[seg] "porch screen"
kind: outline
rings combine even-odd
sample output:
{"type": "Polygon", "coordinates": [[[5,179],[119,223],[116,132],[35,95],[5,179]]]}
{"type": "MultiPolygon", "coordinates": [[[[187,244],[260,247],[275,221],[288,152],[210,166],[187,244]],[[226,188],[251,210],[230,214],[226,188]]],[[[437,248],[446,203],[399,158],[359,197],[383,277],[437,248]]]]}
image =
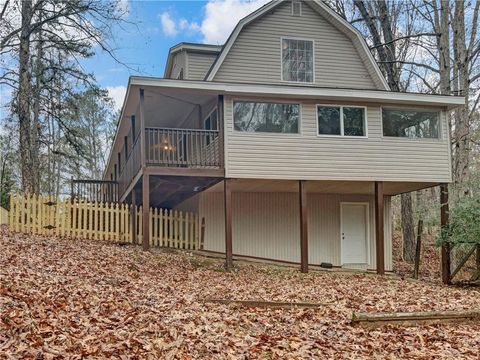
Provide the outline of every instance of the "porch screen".
{"type": "Polygon", "coordinates": [[[437,139],[439,138],[440,130],[439,111],[411,109],[382,108],[383,136],[414,138],[424,138],[437,139]]]}
{"type": "Polygon", "coordinates": [[[236,131],[251,132],[293,133],[298,133],[299,113],[300,104],[280,103],[256,102],[239,101],[235,101],[233,106],[234,110],[234,127],[236,131]]]}

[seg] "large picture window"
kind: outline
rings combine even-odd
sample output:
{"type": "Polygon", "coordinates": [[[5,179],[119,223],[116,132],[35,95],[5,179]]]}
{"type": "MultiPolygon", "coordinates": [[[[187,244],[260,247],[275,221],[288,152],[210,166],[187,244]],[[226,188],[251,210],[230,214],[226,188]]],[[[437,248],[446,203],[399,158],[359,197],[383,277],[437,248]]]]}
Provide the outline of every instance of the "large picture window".
{"type": "Polygon", "coordinates": [[[437,111],[413,109],[391,108],[383,108],[382,111],[383,135],[385,136],[411,138],[423,138],[438,139],[440,134],[440,127],[439,112],[437,111]]]}
{"type": "Polygon", "coordinates": [[[260,132],[283,133],[298,133],[299,125],[299,104],[282,103],[235,101],[234,104],[234,126],[235,130],[247,132],[260,132]]]}
{"type": "Polygon", "coordinates": [[[314,58],[313,41],[309,40],[286,39],[282,39],[282,81],[303,82],[310,83],[314,81],[314,58]]]}
{"type": "Polygon", "coordinates": [[[320,105],[317,106],[318,134],[323,135],[352,136],[359,136],[361,137],[366,136],[365,108],[361,107],[337,106],[326,106],[320,105]]]}

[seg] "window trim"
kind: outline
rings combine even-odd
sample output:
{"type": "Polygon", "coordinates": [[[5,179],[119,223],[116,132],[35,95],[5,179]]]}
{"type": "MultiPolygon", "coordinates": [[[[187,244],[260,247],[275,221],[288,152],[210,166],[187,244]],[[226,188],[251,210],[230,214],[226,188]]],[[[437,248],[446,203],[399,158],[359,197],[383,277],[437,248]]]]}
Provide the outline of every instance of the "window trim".
{"type": "Polygon", "coordinates": [[[286,36],[281,36],[280,39],[280,78],[281,82],[285,83],[294,84],[300,84],[310,86],[314,86],[316,81],[315,70],[316,59],[315,58],[315,40],[311,38],[306,38],[286,36]],[[288,80],[284,80],[283,75],[283,52],[282,45],[284,40],[293,40],[308,41],[312,42],[312,82],[305,82],[288,80]]]}
{"type": "Polygon", "coordinates": [[[302,1],[298,0],[291,0],[291,16],[300,17],[303,15],[303,11],[302,7],[303,7],[302,1]],[[299,10],[300,8],[300,11],[298,15],[294,14],[294,3],[298,3],[300,5],[299,10]]]}
{"type": "Polygon", "coordinates": [[[396,141],[400,140],[403,141],[409,141],[432,142],[441,142],[445,140],[443,135],[444,125],[444,118],[445,114],[444,110],[432,108],[400,105],[398,106],[380,106],[380,117],[381,121],[380,124],[381,132],[380,134],[382,139],[396,141]],[[404,137],[388,136],[384,135],[383,116],[383,108],[390,109],[395,109],[399,110],[403,109],[408,110],[416,110],[430,112],[434,112],[438,113],[439,129],[439,136],[436,138],[420,138],[404,137]]]}
{"type": "Polygon", "coordinates": [[[367,113],[368,107],[360,105],[336,104],[325,104],[321,103],[319,104],[315,104],[315,111],[316,117],[315,117],[317,132],[317,137],[339,138],[356,139],[368,139],[368,118],[367,113]],[[319,134],[318,111],[319,107],[340,107],[340,129],[341,135],[331,134],[319,134]],[[364,109],[364,131],[365,135],[361,136],[345,135],[344,134],[343,107],[352,108],[360,108],[364,109]]]}
{"type": "Polygon", "coordinates": [[[260,136],[302,136],[303,131],[302,124],[302,103],[300,102],[296,103],[289,100],[265,100],[261,99],[241,98],[231,98],[231,112],[232,115],[231,120],[232,132],[241,136],[253,136],[251,135],[260,136]],[[237,130],[235,128],[234,108],[235,102],[252,102],[263,103],[284,104],[288,104],[299,105],[298,133],[271,132],[253,132],[237,130]]]}

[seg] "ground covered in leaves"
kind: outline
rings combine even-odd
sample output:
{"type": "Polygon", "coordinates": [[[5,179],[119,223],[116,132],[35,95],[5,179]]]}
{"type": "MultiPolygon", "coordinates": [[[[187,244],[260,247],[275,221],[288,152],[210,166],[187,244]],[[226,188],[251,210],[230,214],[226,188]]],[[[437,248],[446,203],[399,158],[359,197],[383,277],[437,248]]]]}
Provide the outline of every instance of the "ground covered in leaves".
{"type": "MultiPolygon", "coordinates": [[[[421,249],[419,273],[419,279],[432,282],[441,282],[441,264],[440,247],[437,246],[435,242],[435,236],[424,234],[421,249]]],[[[393,265],[395,273],[403,277],[412,277],[414,270],[414,264],[404,261],[403,256],[402,237],[400,233],[395,232],[393,236],[393,265]]]]}
{"type": "Polygon", "coordinates": [[[480,289],[447,287],[431,282],[418,282],[391,276],[380,277],[366,274],[311,271],[308,275],[300,274],[297,270],[257,264],[239,264],[233,273],[224,273],[220,261],[162,251],[142,252],[139,248],[89,241],[78,241],[11,234],[2,229],[0,247],[0,358],[126,358],[229,359],[380,358],[480,358],[480,323],[410,327],[387,326],[375,329],[352,327],[349,323],[353,312],[375,312],[474,309],[480,309],[480,289]],[[245,308],[204,302],[213,299],[304,301],[324,303],[320,309],[279,309],[245,308]]]}

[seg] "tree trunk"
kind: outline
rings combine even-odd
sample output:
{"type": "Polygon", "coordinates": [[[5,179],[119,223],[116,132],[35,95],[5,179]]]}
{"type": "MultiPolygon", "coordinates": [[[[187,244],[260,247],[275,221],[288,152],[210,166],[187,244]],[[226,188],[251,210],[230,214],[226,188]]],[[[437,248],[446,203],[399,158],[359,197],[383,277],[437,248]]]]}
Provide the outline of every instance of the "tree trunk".
{"type": "Polygon", "coordinates": [[[415,250],[415,245],[414,234],[413,221],[412,198],[411,193],[406,193],[401,195],[401,211],[403,234],[403,257],[405,261],[410,262],[414,262],[415,250]]]}
{"type": "Polygon", "coordinates": [[[36,49],[36,56],[34,72],[35,76],[35,84],[33,96],[33,120],[31,130],[31,150],[32,172],[32,176],[35,180],[33,184],[34,186],[33,193],[40,193],[40,175],[39,160],[40,144],[39,140],[40,126],[40,111],[41,95],[43,84],[43,47],[42,34],[41,29],[38,32],[38,41],[36,49]]]}
{"type": "Polygon", "coordinates": [[[32,16],[32,4],[31,0],[24,0],[22,3],[21,14],[22,12],[22,28],[20,36],[19,57],[19,76],[18,99],[18,110],[21,168],[22,189],[24,192],[31,193],[35,192],[36,186],[36,180],[33,171],[31,135],[31,125],[30,102],[31,97],[30,90],[31,84],[30,61],[30,27],[32,16]]]}
{"type": "Polygon", "coordinates": [[[471,135],[470,131],[469,106],[469,71],[468,67],[469,63],[466,45],[465,22],[465,5],[464,1],[456,0],[454,14],[452,21],[454,49],[454,61],[455,67],[454,82],[457,92],[465,97],[466,104],[456,111],[455,116],[455,125],[454,138],[455,142],[454,163],[454,179],[456,183],[464,183],[468,181],[469,177],[470,150],[470,139],[471,135]]]}

